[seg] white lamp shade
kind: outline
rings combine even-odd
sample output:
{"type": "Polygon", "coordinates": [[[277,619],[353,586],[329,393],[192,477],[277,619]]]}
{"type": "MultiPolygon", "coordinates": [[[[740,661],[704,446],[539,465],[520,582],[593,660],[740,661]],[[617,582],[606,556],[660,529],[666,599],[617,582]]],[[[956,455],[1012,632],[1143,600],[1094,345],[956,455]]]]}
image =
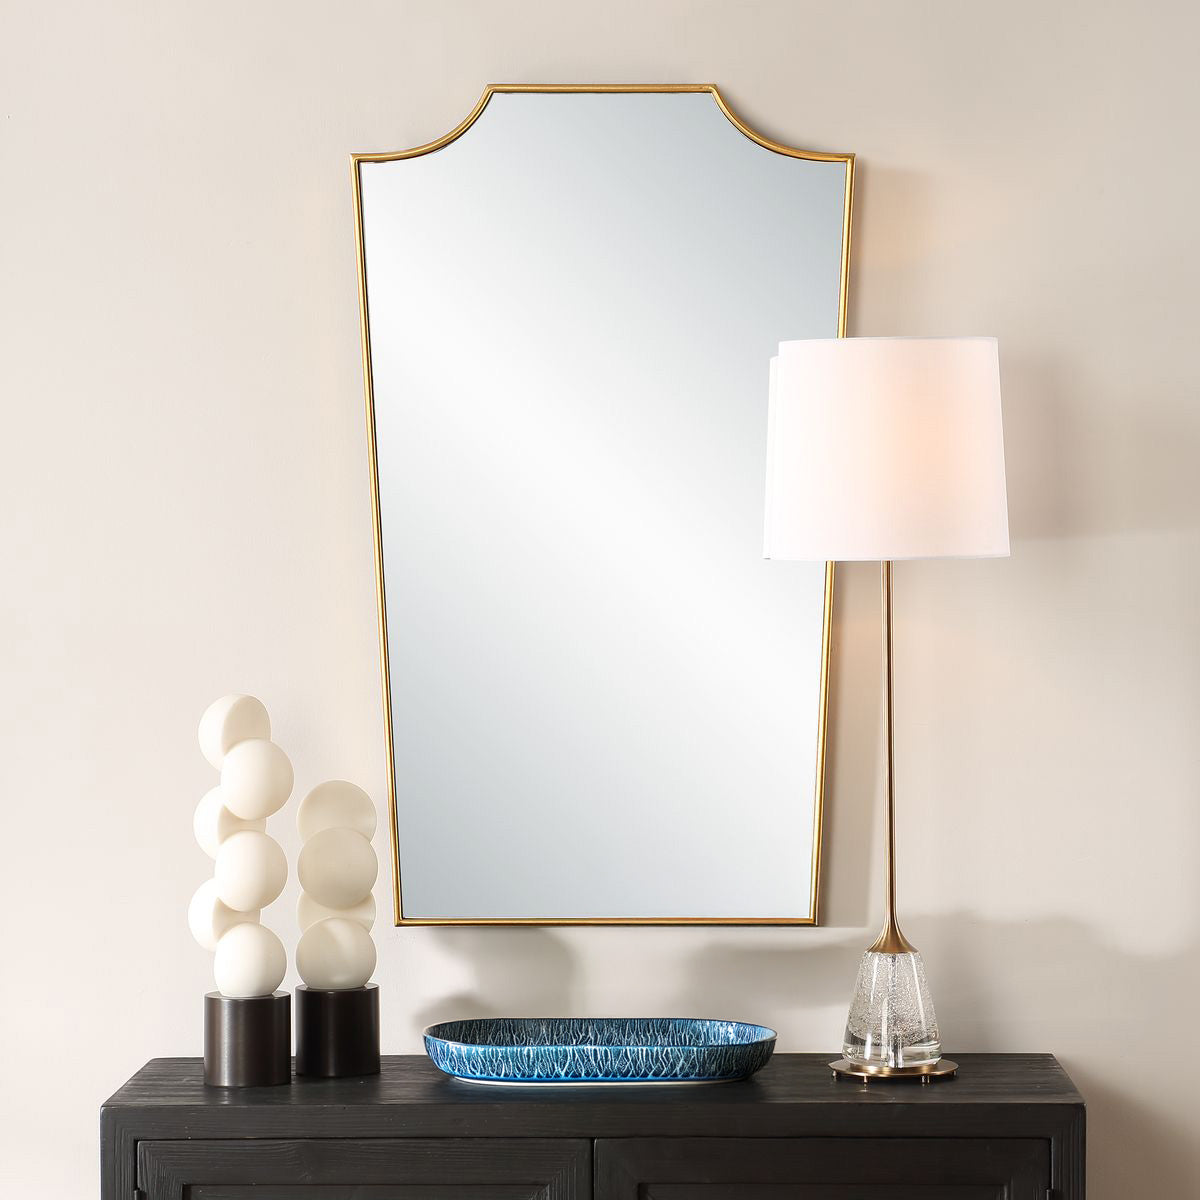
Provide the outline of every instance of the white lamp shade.
{"type": "Polygon", "coordinates": [[[1009,544],[997,344],[994,338],[846,338],[783,342],[771,364],[764,557],[813,561],[1006,556],[1009,544]]]}

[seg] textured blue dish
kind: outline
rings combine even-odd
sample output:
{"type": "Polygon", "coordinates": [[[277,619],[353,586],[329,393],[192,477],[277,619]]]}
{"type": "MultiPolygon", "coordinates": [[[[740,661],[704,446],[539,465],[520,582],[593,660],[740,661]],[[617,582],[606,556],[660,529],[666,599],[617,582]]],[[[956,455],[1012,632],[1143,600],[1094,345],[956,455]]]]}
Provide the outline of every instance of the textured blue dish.
{"type": "Polygon", "coordinates": [[[425,1047],[432,1061],[441,1071],[465,1079],[497,1082],[546,1084],[722,1081],[746,1078],[765,1066],[775,1048],[776,1032],[763,1026],[730,1021],[678,1018],[584,1018],[530,1019],[498,1018],[445,1022],[424,1030],[425,1047]]]}

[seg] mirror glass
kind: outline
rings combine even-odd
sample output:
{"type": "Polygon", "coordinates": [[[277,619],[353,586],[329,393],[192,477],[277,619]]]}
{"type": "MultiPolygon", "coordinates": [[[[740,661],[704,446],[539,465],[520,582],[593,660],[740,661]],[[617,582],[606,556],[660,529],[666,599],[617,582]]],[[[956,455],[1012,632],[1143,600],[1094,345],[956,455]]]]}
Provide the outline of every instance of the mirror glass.
{"type": "Polygon", "coordinates": [[[714,90],[579,93],[490,89],[467,125],[429,148],[355,159],[373,438],[399,918],[406,922],[813,922],[818,867],[827,611],[826,566],[763,561],[762,540],[768,363],[780,340],[841,333],[850,161],[805,157],[764,143],[728,115],[714,90]]]}

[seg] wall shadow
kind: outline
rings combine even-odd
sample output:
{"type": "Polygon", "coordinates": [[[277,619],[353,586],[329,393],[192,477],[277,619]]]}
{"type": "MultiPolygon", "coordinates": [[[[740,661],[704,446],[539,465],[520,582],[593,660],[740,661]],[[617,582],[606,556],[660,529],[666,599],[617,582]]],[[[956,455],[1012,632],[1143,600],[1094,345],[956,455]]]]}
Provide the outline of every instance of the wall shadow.
{"type": "Polygon", "coordinates": [[[1088,1103],[1089,1194],[1095,1200],[1128,1200],[1129,1196],[1200,1196],[1200,1157],[1187,1121],[1194,1104],[1189,1077],[1171,1068],[1170,1055],[1181,1053],[1176,1032],[1190,1027],[1196,984],[1196,942],[1169,955],[1134,954],[1098,936],[1094,928],[1072,919],[997,923],[960,912],[913,922],[910,934],[925,954],[947,1050],[1048,1050],[1056,1053],[1088,1103]],[[1030,996],[1043,998],[1046,1016],[1030,1015],[1030,996]]]}
{"type": "Polygon", "coordinates": [[[885,336],[921,333],[936,327],[937,282],[929,272],[930,253],[941,244],[943,233],[934,225],[936,183],[925,173],[858,159],[856,163],[847,332],[849,336],[885,336]]]}
{"type": "MultiPolygon", "coordinates": [[[[759,1020],[772,1025],[788,1040],[786,1015],[811,1007],[846,1004],[848,1000],[866,942],[862,937],[833,944],[804,945],[805,930],[792,931],[788,943],[755,947],[740,940],[715,943],[704,947],[681,964],[677,1006],[682,1011],[725,1018],[759,1020]]],[[[834,1049],[841,1030],[830,1028],[829,1049],[834,1049]]],[[[800,1048],[791,1038],[791,1049],[800,1048]]]]}
{"type": "Polygon", "coordinates": [[[571,951],[551,929],[537,927],[460,927],[442,926],[429,928],[426,933],[441,949],[469,967],[475,975],[470,988],[436,998],[414,1015],[420,1027],[446,1020],[502,1016],[560,1016],[572,1014],[578,1006],[576,988],[578,969],[571,951]]]}
{"type": "Polygon", "coordinates": [[[1154,376],[1165,367],[1151,356],[1147,361],[1147,377],[1134,383],[1122,381],[1115,362],[1112,378],[1103,376],[1103,362],[1074,362],[1068,347],[1060,358],[1029,355],[1007,348],[1002,339],[1001,361],[1011,529],[1016,538],[1064,538],[1104,536],[1133,531],[1172,531],[1190,527],[1195,495],[1194,465],[1200,450],[1200,424],[1193,397],[1184,403],[1177,381],[1154,376]],[[1090,372],[1100,372],[1098,382],[1089,388],[1081,382],[1090,372]]]}

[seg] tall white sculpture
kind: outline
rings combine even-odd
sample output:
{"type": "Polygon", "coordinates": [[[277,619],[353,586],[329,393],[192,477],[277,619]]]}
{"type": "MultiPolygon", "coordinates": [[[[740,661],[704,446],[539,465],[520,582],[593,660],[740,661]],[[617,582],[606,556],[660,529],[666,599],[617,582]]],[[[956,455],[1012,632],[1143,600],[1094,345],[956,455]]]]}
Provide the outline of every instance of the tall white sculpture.
{"type": "Polygon", "coordinates": [[[221,773],[221,781],[199,801],[192,825],[198,844],[214,861],[214,876],[198,888],[189,906],[188,923],[199,945],[215,953],[214,971],[218,990],[225,998],[271,997],[286,974],[286,952],[277,935],[259,924],[261,910],[279,897],[289,870],[282,847],[265,832],[266,820],[285,804],[293,788],[293,770],[286,754],[270,740],[270,720],[264,705],[253,696],[229,695],[212,703],[201,718],[197,737],[206,760],[221,773]]]}

